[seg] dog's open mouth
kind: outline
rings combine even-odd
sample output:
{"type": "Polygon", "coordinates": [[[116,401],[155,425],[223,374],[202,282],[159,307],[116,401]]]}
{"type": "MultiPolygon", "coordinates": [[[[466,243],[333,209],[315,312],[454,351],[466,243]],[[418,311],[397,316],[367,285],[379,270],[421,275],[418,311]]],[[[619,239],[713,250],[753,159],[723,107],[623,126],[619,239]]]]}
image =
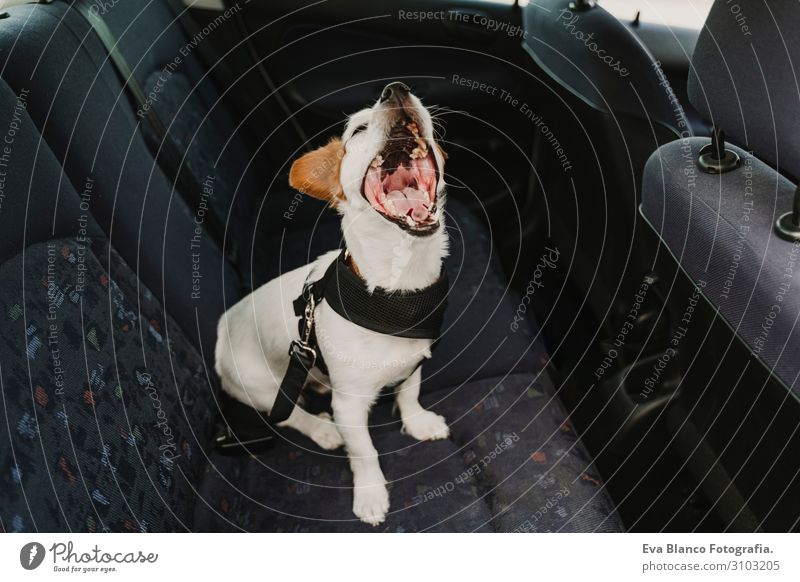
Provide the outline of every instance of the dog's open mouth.
{"type": "Polygon", "coordinates": [[[416,123],[407,118],[401,118],[392,129],[383,150],[376,156],[365,174],[362,193],[370,203],[382,216],[396,223],[413,234],[429,234],[436,230],[438,223],[436,216],[436,191],[438,179],[436,161],[426,141],[420,137],[416,123]]]}

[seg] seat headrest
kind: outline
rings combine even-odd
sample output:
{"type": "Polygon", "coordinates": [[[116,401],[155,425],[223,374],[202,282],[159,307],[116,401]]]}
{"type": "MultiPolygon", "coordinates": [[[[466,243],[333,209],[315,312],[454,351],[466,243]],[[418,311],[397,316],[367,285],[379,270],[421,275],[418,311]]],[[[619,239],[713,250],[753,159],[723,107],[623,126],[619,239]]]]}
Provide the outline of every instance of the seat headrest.
{"type": "Polygon", "coordinates": [[[795,2],[768,2],[764,0],[737,0],[733,2],[716,0],[696,45],[689,76],[688,94],[690,102],[711,122],[724,130],[730,139],[752,150],[755,155],[777,167],[780,171],[795,179],[800,178],[800,34],[800,10],[795,2]]]}
{"type": "Polygon", "coordinates": [[[539,67],[551,78],[595,109],[654,121],[666,127],[679,136],[691,131],[683,110],[660,67],[646,47],[625,25],[599,5],[583,10],[578,10],[570,0],[538,0],[527,4],[522,15],[525,32],[522,45],[539,67]]]}

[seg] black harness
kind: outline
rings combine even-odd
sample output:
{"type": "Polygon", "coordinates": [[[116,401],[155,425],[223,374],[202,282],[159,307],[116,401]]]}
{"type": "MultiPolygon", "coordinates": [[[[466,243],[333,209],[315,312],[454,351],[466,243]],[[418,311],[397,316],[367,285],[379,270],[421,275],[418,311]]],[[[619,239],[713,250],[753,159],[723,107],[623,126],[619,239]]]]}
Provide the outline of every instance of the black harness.
{"type": "Polygon", "coordinates": [[[290,362],[269,417],[271,422],[280,422],[286,420],[292,412],[311,369],[316,366],[323,374],[328,372],[317,338],[314,313],[317,306],[324,300],[339,315],[357,325],[378,333],[399,337],[437,340],[442,326],[449,288],[448,278],[443,267],[437,281],[425,288],[415,291],[387,291],[378,287],[371,294],[363,281],[346,263],[347,251],[343,252],[334,260],[320,279],[305,284],[302,293],[293,303],[295,315],[299,316],[299,339],[292,342],[289,349],[290,362]]]}

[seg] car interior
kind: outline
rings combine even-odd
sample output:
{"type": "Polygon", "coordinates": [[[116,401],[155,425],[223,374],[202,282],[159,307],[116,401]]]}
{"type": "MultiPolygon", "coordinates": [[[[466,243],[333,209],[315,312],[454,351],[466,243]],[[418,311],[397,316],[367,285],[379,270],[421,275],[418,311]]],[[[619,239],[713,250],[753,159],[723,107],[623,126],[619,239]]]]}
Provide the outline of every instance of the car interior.
{"type": "MultiPolygon", "coordinates": [[[[515,0],[43,0],[0,4],[0,532],[785,532],[800,530],[800,193],[799,38],[800,14],[789,2],[727,1],[515,0]],[[450,438],[418,443],[403,432],[387,388],[370,413],[370,432],[389,483],[391,507],[385,523],[371,527],[352,515],[352,477],[344,451],[328,451],[223,393],[213,364],[218,322],[225,310],[263,284],[344,244],[336,210],[289,187],[291,162],[341,133],[348,116],[375,102],[388,82],[405,82],[431,112],[446,156],[449,305],[436,351],[422,366],[422,405],[448,418],[450,438]]],[[[309,411],[330,410],[330,395],[305,391],[309,411]]]]}

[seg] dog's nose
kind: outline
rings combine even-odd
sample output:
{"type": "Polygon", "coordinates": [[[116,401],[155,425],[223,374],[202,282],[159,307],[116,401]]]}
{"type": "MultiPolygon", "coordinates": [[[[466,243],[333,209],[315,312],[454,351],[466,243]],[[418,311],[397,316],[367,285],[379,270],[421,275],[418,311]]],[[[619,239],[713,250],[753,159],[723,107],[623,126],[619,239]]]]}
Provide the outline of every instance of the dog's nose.
{"type": "Polygon", "coordinates": [[[385,102],[392,100],[399,102],[401,101],[410,93],[411,89],[405,84],[401,82],[394,82],[387,85],[382,91],[380,101],[385,102]]]}

